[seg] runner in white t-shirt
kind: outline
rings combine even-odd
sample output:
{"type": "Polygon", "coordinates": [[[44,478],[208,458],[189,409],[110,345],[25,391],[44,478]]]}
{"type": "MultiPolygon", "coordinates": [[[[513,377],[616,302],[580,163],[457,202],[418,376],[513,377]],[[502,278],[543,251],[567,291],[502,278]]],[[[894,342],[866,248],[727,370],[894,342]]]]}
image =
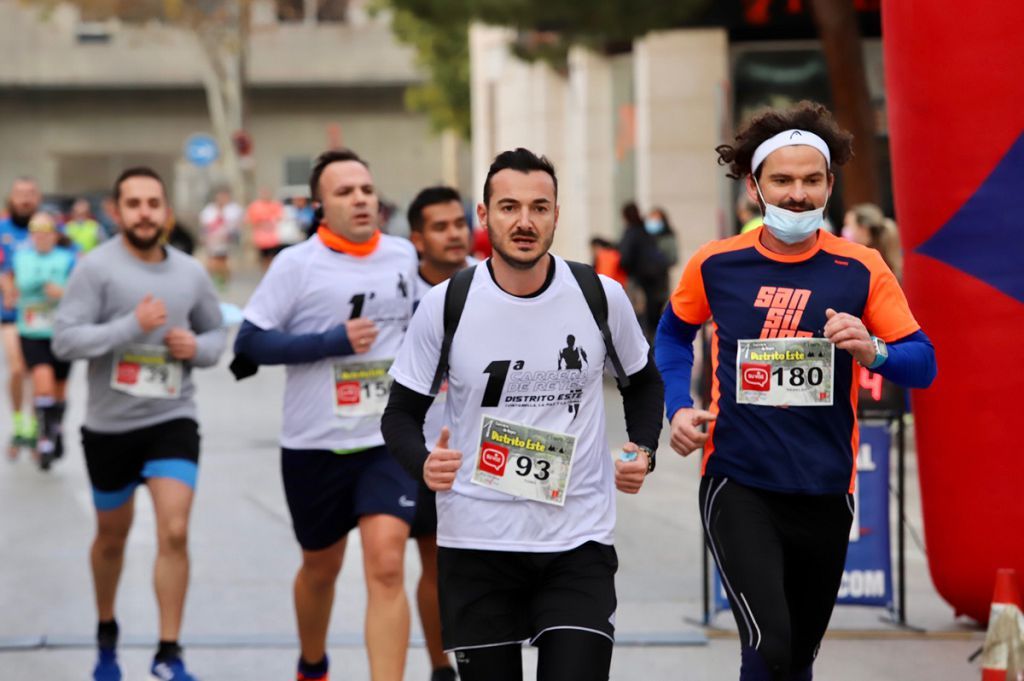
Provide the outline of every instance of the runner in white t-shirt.
{"type": "MultiPolygon", "coordinates": [[[[449,186],[435,186],[423,189],[412,201],[407,212],[411,240],[420,258],[418,276],[415,281],[415,300],[420,301],[432,287],[447,280],[454,274],[476,261],[469,257],[470,232],[460,194],[449,186]]],[[[417,542],[422,568],[417,590],[417,604],[432,671],[431,681],[454,681],[456,676],[442,645],[437,588],[437,518],[434,492],[425,485],[420,474],[416,514],[410,534],[417,542]]],[[[444,383],[427,414],[423,430],[426,441],[436,442],[444,422],[445,400],[448,386],[444,383]]]]}
{"type": "Polygon", "coordinates": [[[367,164],[350,150],[323,153],[315,164],[310,180],[312,196],[322,205],[323,223],[313,237],[278,254],[243,312],[245,319],[236,341],[236,375],[245,374],[244,364],[287,364],[281,444],[285,492],[303,559],[293,587],[301,650],[297,679],[327,679],[326,641],[336,579],[340,571],[348,532],[359,526],[367,584],[366,643],[373,680],[401,681],[408,646],[409,610],[403,582],[404,550],[416,505],[416,484],[385,449],[379,426],[391,382],[387,371],[400,346],[413,311],[413,287],[417,265],[415,251],[408,241],[382,234],[378,228],[378,199],[367,164]]]}
{"type": "Polygon", "coordinates": [[[404,343],[390,371],[395,381],[382,425],[390,451],[438,493],[438,569],[444,649],[455,652],[463,681],[522,679],[521,644],[527,640],[539,647],[538,679],[607,679],[614,633],[616,553],[612,544],[615,515],[614,489],[637,493],[652,465],[661,425],[663,386],[622,286],[602,276],[612,341],[629,382],[622,390],[630,441],[621,448],[630,455],[614,461],[606,439],[603,389],[606,349],[600,329],[567,262],[548,253],[557,221],[557,182],[552,164],[524,148],[499,154],[489,170],[478,215],[493,243],[494,256],[475,268],[449,358],[445,427],[429,454],[421,432],[444,335],[444,303],[449,282],[433,288],[420,303],[404,343]]]}

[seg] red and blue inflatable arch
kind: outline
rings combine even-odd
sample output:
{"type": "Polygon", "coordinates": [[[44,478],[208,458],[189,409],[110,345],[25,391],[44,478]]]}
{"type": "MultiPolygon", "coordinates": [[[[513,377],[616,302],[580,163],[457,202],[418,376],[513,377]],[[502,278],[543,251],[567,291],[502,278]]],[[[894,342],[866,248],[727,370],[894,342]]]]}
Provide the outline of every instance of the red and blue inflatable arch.
{"type": "Polygon", "coordinates": [[[1024,0],[995,0],[978,5],[927,0],[896,0],[882,3],[885,70],[896,210],[905,253],[905,288],[918,321],[936,345],[939,372],[933,388],[913,394],[925,533],[930,571],[937,591],[957,612],[987,622],[997,568],[1014,568],[1024,577],[1024,241],[1024,0]]]}

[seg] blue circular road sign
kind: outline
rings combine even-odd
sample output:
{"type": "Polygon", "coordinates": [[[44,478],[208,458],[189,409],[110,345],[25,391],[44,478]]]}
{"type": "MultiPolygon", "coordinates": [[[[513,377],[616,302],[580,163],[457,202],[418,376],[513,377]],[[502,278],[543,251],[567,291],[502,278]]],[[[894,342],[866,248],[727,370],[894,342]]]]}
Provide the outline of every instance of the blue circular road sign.
{"type": "Polygon", "coordinates": [[[184,151],[186,160],[195,165],[201,167],[206,167],[216,161],[219,155],[218,147],[215,139],[210,135],[199,133],[190,136],[186,142],[184,151]]]}

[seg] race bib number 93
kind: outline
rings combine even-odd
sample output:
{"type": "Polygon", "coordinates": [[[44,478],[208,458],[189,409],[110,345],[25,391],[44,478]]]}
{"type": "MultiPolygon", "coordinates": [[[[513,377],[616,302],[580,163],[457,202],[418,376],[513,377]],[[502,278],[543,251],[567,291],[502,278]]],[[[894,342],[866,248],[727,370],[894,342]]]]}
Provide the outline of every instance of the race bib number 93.
{"type": "Polygon", "coordinates": [[[479,451],[471,480],[473,484],[490,488],[513,496],[563,507],[570,477],[576,437],[571,435],[547,431],[485,415],[482,421],[479,451]]]}

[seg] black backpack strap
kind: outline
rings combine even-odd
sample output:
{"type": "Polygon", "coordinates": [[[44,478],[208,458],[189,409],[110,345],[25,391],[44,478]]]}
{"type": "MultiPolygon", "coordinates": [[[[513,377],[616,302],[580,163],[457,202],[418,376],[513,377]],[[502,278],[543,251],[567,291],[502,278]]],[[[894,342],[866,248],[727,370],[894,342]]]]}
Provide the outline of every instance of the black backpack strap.
{"type": "Polygon", "coordinates": [[[624,370],[614,345],[608,321],[608,300],[598,274],[591,266],[583,263],[566,260],[569,267],[581,290],[604,340],[606,351],[614,370],[619,388],[629,387],[629,379],[624,370]]]}
{"type": "Polygon", "coordinates": [[[444,336],[439,359],[430,391],[430,395],[437,395],[448,371],[450,351],[453,339],[459,323],[472,281],[476,265],[461,270],[450,278],[445,295],[443,315],[444,336]]]}

